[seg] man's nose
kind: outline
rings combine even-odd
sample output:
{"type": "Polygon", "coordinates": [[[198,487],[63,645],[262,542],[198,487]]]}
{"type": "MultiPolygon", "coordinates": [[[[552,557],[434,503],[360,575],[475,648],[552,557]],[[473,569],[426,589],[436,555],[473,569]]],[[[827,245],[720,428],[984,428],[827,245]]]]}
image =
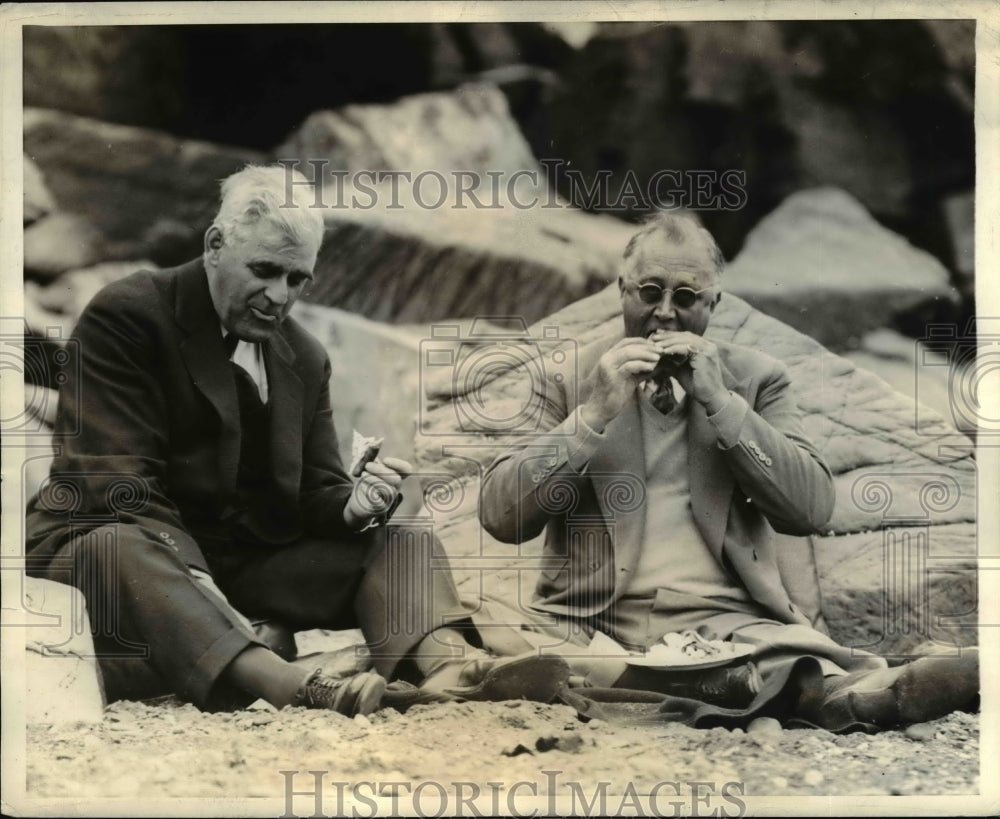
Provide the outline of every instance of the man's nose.
{"type": "Polygon", "coordinates": [[[288,299],[288,295],[289,289],[287,281],[283,275],[269,281],[265,290],[265,294],[269,301],[277,305],[284,305],[288,299]]]}
{"type": "Polygon", "coordinates": [[[666,319],[674,317],[677,312],[673,303],[673,293],[669,290],[664,290],[663,295],[661,299],[654,309],[654,313],[657,317],[666,319]]]}

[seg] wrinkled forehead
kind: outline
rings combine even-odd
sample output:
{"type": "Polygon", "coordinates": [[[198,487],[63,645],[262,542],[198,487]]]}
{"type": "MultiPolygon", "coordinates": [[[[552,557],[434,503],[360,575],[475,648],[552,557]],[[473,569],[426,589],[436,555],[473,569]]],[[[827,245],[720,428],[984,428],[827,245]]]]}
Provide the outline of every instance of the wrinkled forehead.
{"type": "Polygon", "coordinates": [[[691,238],[679,243],[673,242],[661,235],[653,234],[642,239],[631,256],[623,261],[622,276],[624,280],[636,282],[649,280],[684,281],[703,287],[716,283],[718,278],[716,263],[712,253],[703,241],[698,238],[691,238]]]}
{"type": "Polygon", "coordinates": [[[273,220],[263,218],[253,223],[239,226],[230,237],[234,244],[242,247],[251,254],[272,255],[293,258],[312,258],[314,262],[319,249],[319,243],[312,241],[307,237],[292,237],[273,220]]]}

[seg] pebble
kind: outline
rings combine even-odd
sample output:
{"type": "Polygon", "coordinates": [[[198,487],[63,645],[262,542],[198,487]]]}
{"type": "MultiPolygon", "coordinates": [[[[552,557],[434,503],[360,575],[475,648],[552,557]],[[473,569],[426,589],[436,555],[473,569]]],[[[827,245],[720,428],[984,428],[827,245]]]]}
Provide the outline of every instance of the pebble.
{"type": "Polygon", "coordinates": [[[359,724],[363,726],[371,726],[372,724],[370,719],[366,715],[362,714],[356,714],[354,717],[354,721],[359,724]]]}
{"type": "Polygon", "coordinates": [[[751,721],[747,729],[747,733],[751,735],[772,736],[780,736],[783,730],[779,721],[773,718],[767,717],[759,717],[751,721]]]}
{"type": "Polygon", "coordinates": [[[251,719],[251,725],[256,726],[260,726],[268,724],[274,721],[275,717],[274,713],[269,713],[265,711],[257,714],[251,719]]]}
{"type": "Polygon", "coordinates": [[[937,731],[936,727],[928,723],[919,723],[908,726],[904,732],[907,737],[912,740],[926,742],[934,739],[937,731]]]}
{"type": "Polygon", "coordinates": [[[805,772],[803,779],[806,785],[811,786],[819,785],[824,779],[824,775],[819,771],[815,769],[811,769],[805,772]]]}

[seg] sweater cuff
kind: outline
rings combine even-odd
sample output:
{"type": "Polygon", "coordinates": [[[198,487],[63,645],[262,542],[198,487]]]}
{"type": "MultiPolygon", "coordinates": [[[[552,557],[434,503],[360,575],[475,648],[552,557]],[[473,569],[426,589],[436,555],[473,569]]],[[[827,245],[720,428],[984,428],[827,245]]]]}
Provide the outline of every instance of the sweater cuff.
{"type": "Polygon", "coordinates": [[[581,407],[577,407],[574,411],[573,418],[575,425],[575,432],[567,443],[567,463],[575,472],[582,473],[595,453],[598,447],[605,437],[603,433],[599,433],[589,426],[583,418],[581,407]]]}

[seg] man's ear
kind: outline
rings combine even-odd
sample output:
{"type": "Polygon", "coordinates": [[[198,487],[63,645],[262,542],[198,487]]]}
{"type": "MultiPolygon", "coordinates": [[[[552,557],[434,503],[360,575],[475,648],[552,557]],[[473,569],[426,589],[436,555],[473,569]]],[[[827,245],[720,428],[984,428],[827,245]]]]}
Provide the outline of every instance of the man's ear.
{"type": "Polygon", "coordinates": [[[714,295],[710,304],[710,311],[713,312],[721,299],[722,293],[722,289],[716,284],[714,295]]]}
{"type": "Polygon", "coordinates": [[[216,225],[212,225],[205,233],[204,243],[205,260],[212,264],[217,258],[219,251],[224,243],[222,232],[216,225]]]}

